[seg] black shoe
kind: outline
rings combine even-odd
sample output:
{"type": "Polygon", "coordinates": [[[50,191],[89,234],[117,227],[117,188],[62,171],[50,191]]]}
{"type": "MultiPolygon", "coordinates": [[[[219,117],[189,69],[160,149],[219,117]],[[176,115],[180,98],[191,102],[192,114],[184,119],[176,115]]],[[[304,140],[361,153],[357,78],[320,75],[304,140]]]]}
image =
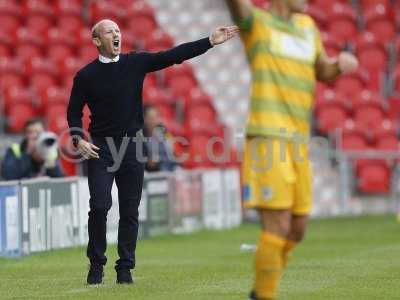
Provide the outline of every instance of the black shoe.
{"type": "Polygon", "coordinates": [[[249,296],[249,300],[257,300],[257,298],[255,292],[256,291],[251,291],[250,295],[249,296]]]}
{"type": "Polygon", "coordinates": [[[121,269],[117,270],[117,279],[116,283],[119,284],[133,284],[133,279],[131,273],[132,272],[128,269],[121,269]]]}
{"type": "Polygon", "coordinates": [[[102,284],[103,282],[103,278],[104,274],[103,269],[103,265],[93,264],[91,264],[89,270],[87,277],[87,284],[89,285],[93,285],[102,284]]]}

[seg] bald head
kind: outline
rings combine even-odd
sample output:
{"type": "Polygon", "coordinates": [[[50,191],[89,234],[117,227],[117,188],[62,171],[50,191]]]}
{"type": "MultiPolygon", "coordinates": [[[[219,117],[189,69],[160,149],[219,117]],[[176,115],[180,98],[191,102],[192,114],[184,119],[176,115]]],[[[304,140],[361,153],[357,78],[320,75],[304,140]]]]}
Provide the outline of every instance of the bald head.
{"type": "Polygon", "coordinates": [[[107,19],[103,19],[95,24],[92,28],[92,39],[100,54],[104,56],[109,58],[113,58],[119,55],[121,51],[121,34],[118,25],[114,21],[107,19]]]}

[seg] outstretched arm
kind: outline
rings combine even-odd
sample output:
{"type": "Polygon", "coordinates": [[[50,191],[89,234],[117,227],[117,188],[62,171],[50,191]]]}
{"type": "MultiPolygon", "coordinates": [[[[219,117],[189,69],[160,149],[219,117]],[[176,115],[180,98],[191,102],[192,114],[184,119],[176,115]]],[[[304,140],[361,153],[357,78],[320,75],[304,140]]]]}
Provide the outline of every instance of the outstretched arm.
{"type": "Polygon", "coordinates": [[[221,44],[234,37],[239,31],[238,27],[233,26],[218,27],[211,35],[210,37],[193,42],[186,43],[173,48],[169,50],[155,53],[143,53],[143,59],[142,63],[144,64],[145,72],[154,72],[166,68],[175,64],[179,64],[187,60],[203,54],[215,45],[221,44]]]}
{"type": "Polygon", "coordinates": [[[355,71],[358,67],[358,61],[356,57],[352,54],[348,52],[341,52],[337,58],[329,58],[323,51],[318,58],[315,66],[317,79],[324,82],[328,82],[336,79],[339,75],[355,71]]]}
{"type": "Polygon", "coordinates": [[[247,18],[251,16],[252,4],[250,0],[226,0],[226,2],[231,13],[233,20],[237,23],[242,21],[247,18]]]}

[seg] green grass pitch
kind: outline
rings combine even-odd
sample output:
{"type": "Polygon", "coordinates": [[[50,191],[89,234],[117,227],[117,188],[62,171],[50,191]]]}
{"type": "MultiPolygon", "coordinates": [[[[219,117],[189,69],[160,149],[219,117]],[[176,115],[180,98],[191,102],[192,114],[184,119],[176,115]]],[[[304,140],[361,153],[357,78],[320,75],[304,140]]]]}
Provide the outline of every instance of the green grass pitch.
{"type": "MultiPolygon", "coordinates": [[[[202,232],[190,235],[161,237],[139,242],[137,254],[136,284],[132,286],[116,286],[113,266],[116,250],[114,246],[108,248],[109,263],[106,269],[105,284],[98,287],[85,287],[85,280],[87,269],[87,261],[84,256],[84,248],[63,250],[34,255],[20,259],[0,259],[0,299],[136,299],[167,300],[194,299],[199,300],[246,299],[252,280],[252,253],[244,253],[239,250],[241,243],[254,243],[258,235],[258,227],[254,225],[245,225],[237,229],[219,232],[202,232]]],[[[344,218],[312,221],[305,241],[297,250],[281,282],[279,299],[309,300],[320,299],[356,300],[379,299],[400,299],[400,225],[396,221],[394,216],[380,216],[378,217],[344,218]]]]}

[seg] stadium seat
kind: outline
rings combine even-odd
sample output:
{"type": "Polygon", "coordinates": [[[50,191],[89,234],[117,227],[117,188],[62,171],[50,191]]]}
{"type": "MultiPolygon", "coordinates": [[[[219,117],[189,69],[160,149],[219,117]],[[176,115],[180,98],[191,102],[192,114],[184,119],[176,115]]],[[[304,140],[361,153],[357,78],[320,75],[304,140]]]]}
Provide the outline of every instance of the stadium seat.
{"type": "Polygon", "coordinates": [[[165,121],[168,120],[173,120],[175,117],[175,113],[174,109],[171,105],[167,104],[159,103],[155,105],[160,115],[161,119],[165,121]]]}
{"type": "Polygon", "coordinates": [[[334,85],[335,89],[336,92],[343,95],[349,99],[351,99],[352,98],[354,94],[358,94],[362,92],[365,88],[366,84],[365,81],[366,81],[361,72],[356,72],[358,73],[354,73],[341,76],[336,80],[334,85]]]}
{"type": "Polygon", "coordinates": [[[342,51],[344,47],[343,44],[340,39],[335,36],[331,34],[325,33],[327,32],[322,32],[321,36],[324,46],[325,50],[329,57],[330,56],[336,56],[342,51]]]}
{"type": "Polygon", "coordinates": [[[48,108],[46,112],[45,118],[48,129],[49,130],[57,134],[59,134],[68,129],[68,124],[66,118],[66,113],[67,109],[66,105],[52,105],[54,106],[48,108]]]}
{"type": "Polygon", "coordinates": [[[2,31],[9,33],[7,34],[11,34],[14,32],[19,28],[20,24],[18,17],[11,15],[4,14],[0,14],[0,26],[2,29],[2,31]]]}
{"type": "Polygon", "coordinates": [[[73,47],[77,47],[78,44],[79,46],[81,41],[80,41],[76,34],[72,34],[66,29],[62,27],[53,27],[48,30],[47,35],[47,43],[50,45],[63,45],[73,47]]]}
{"type": "Polygon", "coordinates": [[[36,73],[46,73],[50,75],[57,76],[59,71],[58,65],[57,65],[52,61],[48,59],[46,59],[42,57],[33,57],[32,59],[28,59],[26,62],[25,67],[25,71],[27,76],[30,76],[36,73]]]}
{"type": "Polygon", "coordinates": [[[384,164],[380,162],[372,161],[371,162],[362,167],[358,172],[358,184],[357,184],[359,191],[366,193],[385,193],[389,192],[390,186],[390,171],[388,167],[384,164]]]}
{"type": "Polygon", "coordinates": [[[185,117],[188,122],[190,122],[195,119],[199,120],[204,123],[209,124],[214,124],[216,120],[216,112],[214,108],[209,104],[199,104],[197,105],[190,105],[187,109],[187,113],[186,111],[185,117]]]}
{"type": "Polygon", "coordinates": [[[42,96],[43,92],[50,86],[53,86],[57,84],[56,80],[53,76],[46,73],[36,73],[29,77],[29,85],[38,96],[42,96]]]}
{"type": "Polygon", "coordinates": [[[30,89],[23,86],[10,86],[4,93],[4,108],[6,113],[9,113],[14,105],[21,104],[25,105],[26,106],[30,106],[33,110],[34,96],[34,95],[30,89]]]}
{"type": "MultiPolygon", "coordinates": [[[[13,1],[4,0],[0,1],[0,15],[3,16],[3,15],[8,16],[20,17],[22,14],[22,8],[19,4],[18,1],[13,1]]],[[[0,27],[3,29],[4,29],[2,26],[0,27]]]]}
{"type": "Polygon", "coordinates": [[[355,107],[355,111],[354,118],[356,123],[361,124],[364,126],[375,126],[384,120],[385,116],[385,114],[381,106],[380,106],[375,103],[365,103],[365,104],[356,108],[355,107]]]}
{"type": "Polygon", "coordinates": [[[20,103],[16,103],[11,106],[7,116],[7,126],[8,132],[13,133],[21,133],[26,122],[30,119],[36,116],[35,110],[34,109],[31,105],[27,104],[20,103]]]}
{"type": "Polygon", "coordinates": [[[25,83],[24,78],[23,76],[18,74],[12,73],[8,73],[4,74],[1,74],[0,79],[0,94],[4,91],[13,86],[24,86],[25,83]]]}
{"type": "Polygon", "coordinates": [[[47,16],[43,15],[31,15],[33,16],[28,16],[26,20],[25,21],[25,26],[31,30],[39,33],[42,34],[48,31],[49,28],[52,27],[53,23],[51,18],[47,16]]]}
{"type": "Polygon", "coordinates": [[[379,43],[384,44],[384,45],[392,42],[396,34],[396,31],[394,21],[387,7],[381,4],[377,4],[379,5],[372,6],[366,9],[364,14],[364,18],[366,22],[366,29],[371,32],[374,33],[379,43]]]}
{"type": "Polygon", "coordinates": [[[84,65],[84,62],[79,58],[72,56],[70,56],[61,61],[60,66],[60,77],[65,77],[74,76],[79,69],[84,65]]]}
{"type": "Polygon", "coordinates": [[[8,46],[4,44],[0,44],[0,57],[10,57],[12,53],[11,48],[8,46]]]}
{"type": "Polygon", "coordinates": [[[51,60],[55,62],[54,63],[58,64],[60,63],[64,60],[69,58],[74,55],[74,53],[71,47],[66,45],[58,44],[54,44],[47,47],[46,48],[46,57],[51,60]]]}
{"type": "Polygon", "coordinates": [[[41,48],[33,44],[27,43],[23,43],[25,44],[20,44],[16,46],[15,51],[15,55],[20,59],[24,61],[27,61],[32,59],[35,57],[41,58],[43,54],[41,48]]]}
{"type": "Polygon", "coordinates": [[[106,18],[108,19],[119,20],[122,14],[122,10],[111,1],[107,1],[102,0],[98,1],[92,1],[90,4],[90,8],[89,10],[90,14],[89,19],[90,17],[90,23],[93,24],[101,20],[106,18]]]}
{"type": "Polygon", "coordinates": [[[0,57],[0,74],[21,74],[22,76],[23,70],[23,65],[21,59],[17,58],[4,57],[0,57]]]}
{"type": "Polygon", "coordinates": [[[332,105],[327,104],[320,108],[316,114],[317,120],[317,126],[318,130],[321,134],[325,135],[332,132],[336,129],[343,128],[346,121],[348,117],[346,110],[343,106],[332,103],[332,105]]]}
{"type": "Polygon", "coordinates": [[[48,17],[53,17],[54,15],[54,10],[52,6],[45,0],[28,0],[24,1],[24,9],[23,11],[24,17],[27,17],[35,15],[40,15],[48,17]]]}
{"type": "Polygon", "coordinates": [[[144,41],[144,48],[149,51],[154,52],[156,52],[168,49],[172,47],[173,45],[173,41],[171,37],[167,34],[161,30],[154,30],[149,36],[148,35],[144,41]]]}
{"type": "Polygon", "coordinates": [[[174,98],[170,91],[163,89],[154,86],[154,87],[149,88],[144,90],[143,97],[144,102],[148,104],[166,104],[171,105],[176,103],[176,98],[174,98]]]}
{"type": "Polygon", "coordinates": [[[363,12],[367,11],[369,8],[376,7],[377,5],[381,5],[385,7],[389,7],[390,5],[390,0],[360,0],[359,2],[361,6],[363,12]]]}
{"type": "Polygon", "coordinates": [[[83,26],[84,28],[84,24],[82,20],[79,16],[71,15],[62,15],[57,18],[57,26],[70,34],[76,34],[83,26]]]}
{"type": "Polygon", "coordinates": [[[177,98],[182,99],[186,99],[191,90],[197,86],[197,83],[193,78],[185,76],[176,76],[178,77],[173,77],[168,80],[167,84],[169,89],[173,95],[177,98]]]}
{"type": "Polygon", "coordinates": [[[154,73],[151,73],[146,75],[143,86],[143,90],[151,89],[156,87],[157,85],[157,79],[154,73]]]}
{"type": "Polygon", "coordinates": [[[81,60],[87,63],[88,63],[97,58],[98,56],[98,52],[94,45],[92,44],[87,44],[80,47],[79,47],[78,51],[78,55],[81,60]]]}
{"type": "Polygon", "coordinates": [[[310,15],[317,23],[320,30],[325,30],[327,26],[327,12],[319,6],[310,4],[307,7],[306,13],[310,15]]]}
{"type": "Polygon", "coordinates": [[[82,17],[82,3],[79,2],[81,1],[65,0],[57,0],[54,7],[55,7],[55,13],[57,17],[62,16],[70,15],[78,17],[82,17]]]}
{"type": "Polygon", "coordinates": [[[329,33],[333,35],[343,42],[347,42],[353,39],[356,35],[357,31],[356,16],[351,6],[347,4],[337,3],[333,5],[331,12],[328,14],[329,22],[329,33]]]}
{"type": "Polygon", "coordinates": [[[16,32],[16,42],[19,44],[31,44],[40,47],[44,46],[45,38],[45,34],[41,33],[38,32],[28,27],[20,27],[16,32]]]}
{"type": "Polygon", "coordinates": [[[50,86],[43,92],[41,101],[42,99],[41,105],[42,111],[49,111],[49,109],[55,105],[64,105],[64,106],[68,104],[70,93],[71,92],[61,87],[55,86],[50,86]]]}
{"type": "Polygon", "coordinates": [[[335,105],[338,106],[342,107],[345,111],[350,111],[351,107],[351,103],[344,94],[343,94],[332,89],[324,89],[324,90],[316,95],[314,107],[314,111],[318,114],[318,112],[320,108],[324,109],[325,104],[326,105],[330,107],[335,105]]]}
{"type": "Polygon", "coordinates": [[[212,101],[209,95],[206,93],[200,88],[195,88],[191,90],[188,96],[188,100],[187,105],[191,106],[192,105],[201,105],[199,104],[206,105],[211,105],[212,101]]]}

